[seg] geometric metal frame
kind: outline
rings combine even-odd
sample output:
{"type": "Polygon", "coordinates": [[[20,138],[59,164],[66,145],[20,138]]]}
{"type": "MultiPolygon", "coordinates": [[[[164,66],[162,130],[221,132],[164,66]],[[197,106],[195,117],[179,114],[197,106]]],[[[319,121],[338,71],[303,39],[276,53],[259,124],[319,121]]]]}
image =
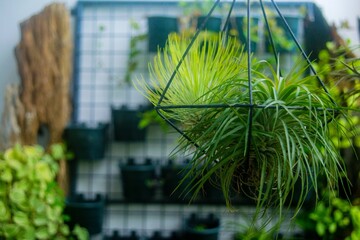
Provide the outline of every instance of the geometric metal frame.
{"type": "MultiPolygon", "coordinates": [[[[250,32],[251,28],[250,24],[251,14],[251,5],[250,0],[247,0],[246,8],[247,26],[246,28],[247,32],[246,46],[247,52],[248,77],[249,99],[249,103],[245,104],[241,103],[237,104],[204,104],[182,105],[162,105],[162,101],[164,100],[165,96],[183,61],[200,33],[205,27],[208,20],[220,2],[220,0],[216,0],[212,7],[197,30],[174,70],[161,94],[157,104],[155,105],[155,109],[161,118],[162,118],[187,140],[194,144],[194,146],[199,147],[197,143],[195,142],[169,119],[162,114],[160,110],[183,108],[196,108],[200,109],[207,108],[248,108],[249,110],[248,129],[247,150],[249,150],[251,144],[252,124],[253,112],[254,108],[265,108],[266,105],[257,105],[253,103],[252,91],[251,60],[251,36],[250,32]]],[[[271,0],[272,5],[275,9],[277,13],[289,34],[303,57],[307,63],[312,74],[314,74],[318,82],[334,106],[337,106],[336,102],[334,101],[324,83],[318,75],[309,58],[300,44],[274,0],[271,0]]],[[[278,53],[275,46],[264,5],[263,1],[259,0],[259,2],[268,34],[271,47],[272,48],[276,64],[279,64],[278,53]]],[[[228,12],[224,27],[223,32],[227,31],[227,26],[233,9],[235,5],[236,0],[232,0],[232,2],[228,12]]],[[[286,106],[290,109],[302,111],[305,107],[297,106],[286,106]]],[[[318,111],[330,111],[336,114],[338,110],[332,109],[314,108],[318,111]]],[[[276,108],[280,106],[266,106],[268,108],[276,108]]],[[[245,154],[249,157],[249,151],[245,154]]]]}

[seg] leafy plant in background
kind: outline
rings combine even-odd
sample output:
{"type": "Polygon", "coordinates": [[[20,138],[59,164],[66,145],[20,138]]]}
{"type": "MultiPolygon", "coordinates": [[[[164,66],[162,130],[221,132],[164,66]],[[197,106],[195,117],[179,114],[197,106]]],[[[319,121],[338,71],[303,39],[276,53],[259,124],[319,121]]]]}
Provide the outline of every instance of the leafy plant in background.
{"type": "Polygon", "coordinates": [[[65,222],[66,217],[62,215],[65,204],[65,201],[63,193],[55,181],[56,174],[58,170],[58,160],[67,158],[63,145],[58,144],[52,145],[48,154],[41,146],[26,146],[16,145],[0,155],[0,237],[4,237],[7,239],[25,239],[29,240],[34,239],[75,239],[84,240],[88,239],[88,234],[86,230],[77,226],[71,231],[65,222]]]}
{"type": "Polygon", "coordinates": [[[337,197],[333,194],[331,194],[330,201],[326,200],[319,201],[317,205],[313,211],[303,213],[303,215],[297,219],[298,225],[306,232],[310,232],[314,233],[322,239],[327,240],[337,239],[352,240],[360,239],[360,203],[359,199],[355,200],[353,204],[347,200],[342,199],[337,197]]]}
{"type": "Polygon", "coordinates": [[[210,10],[214,2],[210,0],[196,0],[193,2],[183,1],[179,1],[179,6],[183,9],[183,13],[181,18],[180,19],[183,26],[182,27],[182,31],[184,32],[188,32],[192,34],[196,32],[197,21],[195,21],[199,16],[206,15],[210,10]]]}
{"type": "MultiPolygon", "coordinates": [[[[180,18],[181,26],[181,32],[184,34],[194,35],[197,28],[200,24],[199,20],[202,21],[201,18],[206,16],[214,5],[214,1],[210,0],[197,0],[192,2],[186,1],[179,1],[179,7],[183,9],[183,13],[180,18]]],[[[224,3],[217,6],[218,14],[222,15],[229,8],[229,4],[224,2],[224,3]]],[[[210,16],[208,22],[211,25],[211,19],[214,17],[210,16]]],[[[211,26],[210,29],[210,30],[215,31],[211,26]]],[[[218,29],[217,31],[221,29],[218,29]]]]}
{"type": "Polygon", "coordinates": [[[339,118],[344,123],[341,131],[330,124],[329,135],[336,146],[341,152],[347,167],[347,176],[352,184],[348,187],[344,187],[344,191],[339,192],[341,197],[360,198],[360,165],[358,161],[358,157],[360,152],[360,116],[359,112],[360,106],[360,59],[353,54],[350,46],[350,42],[344,42],[343,45],[332,42],[328,42],[323,50],[319,52],[318,61],[314,65],[319,75],[328,85],[332,95],[336,98],[340,105],[348,109],[348,115],[351,120],[339,118]],[[349,131],[353,137],[347,137],[349,131]],[[345,137],[342,133],[346,133],[345,137]]]}
{"type": "MultiPolygon", "coordinates": [[[[184,177],[189,179],[188,191],[201,192],[205,183],[215,177],[218,181],[223,192],[227,205],[231,206],[230,192],[234,190],[240,194],[250,194],[257,202],[257,213],[270,207],[277,209],[277,213],[281,216],[286,201],[290,199],[300,208],[311,186],[318,192],[318,176],[324,176],[327,188],[332,190],[337,187],[339,178],[344,172],[343,163],[336,147],[328,136],[329,121],[335,125],[341,125],[337,117],[342,111],[323,89],[318,87],[316,76],[304,76],[308,67],[299,61],[286,77],[280,77],[278,69],[273,69],[271,65],[265,61],[252,60],[251,76],[252,94],[254,109],[249,108],[250,101],[247,58],[242,46],[234,39],[218,34],[216,38],[207,38],[197,39],[185,57],[182,56],[190,42],[186,37],[170,36],[168,43],[163,52],[159,52],[149,69],[151,82],[139,81],[139,88],[144,90],[149,100],[156,106],[165,88],[167,93],[163,96],[159,112],[165,118],[178,121],[185,137],[181,138],[179,144],[179,151],[186,151],[193,156],[188,174],[184,177]],[[300,181],[301,185],[299,199],[292,199],[295,184],[300,181]],[[167,84],[176,68],[176,74],[167,89],[167,84]],[[176,67],[181,58],[182,64],[176,67]]],[[[260,215],[255,214],[255,219],[260,215]]]]}
{"type": "Polygon", "coordinates": [[[130,45],[127,63],[127,66],[125,75],[124,79],[125,83],[129,84],[132,80],[132,76],[138,67],[138,63],[139,59],[138,58],[141,53],[141,51],[139,48],[139,43],[143,41],[147,38],[147,34],[141,34],[140,31],[140,27],[139,25],[136,21],[132,20],[130,22],[131,29],[136,33],[131,36],[130,43],[130,45]]]}
{"type": "Polygon", "coordinates": [[[213,1],[209,0],[196,0],[192,2],[184,1],[179,1],[179,5],[183,10],[183,15],[186,16],[198,16],[206,14],[209,12],[214,3],[213,1]]]}
{"type": "MultiPolygon", "coordinates": [[[[296,46],[293,40],[288,38],[286,35],[286,30],[278,25],[276,20],[275,13],[269,9],[265,9],[265,10],[267,17],[268,24],[271,31],[271,35],[273,39],[275,46],[278,48],[288,51],[292,50],[296,46]]],[[[269,34],[266,28],[265,30],[265,38],[269,40],[269,34]]]]}
{"type": "Polygon", "coordinates": [[[327,48],[319,52],[318,61],[314,65],[320,77],[328,84],[332,94],[338,100],[341,105],[355,111],[351,111],[351,121],[353,124],[345,124],[345,131],[353,131],[354,138],[347,138],[335,133],[336,129],[332,129],[331,135],[333,136],[333,140],[339,148],[348,148],[354,145],[360,148],[360,126],[359,124],[360,120],[358,112],[360,105],[360,62],[360,58],[347,58],[346,55],[349,52],[348,45],[344,46],[338,46],[331,42],[327,42],[327,48]]]}
{"type": "MultiPolygon", "coordinates": [[[[228,30],[230,31],[229,32],[230,36],[236,37],[239,41],[240,39],[240,43],[244,45],[247,43],[245,42],[241,42],[240,37],[239,29],[243,29],[241,30],[245,33],[247,33],[247,20],[244,16],[244,20],[242,22],[242,26],[237,26],[234,18],[230,20],[232,28],[228,30]]],[[[260,39],[259,36],[259,27],[257,23],[254,19],[250,19],[250,27],[251,25],[250,31],[251,41],[257,43],[258,43],[260,39]]]]}

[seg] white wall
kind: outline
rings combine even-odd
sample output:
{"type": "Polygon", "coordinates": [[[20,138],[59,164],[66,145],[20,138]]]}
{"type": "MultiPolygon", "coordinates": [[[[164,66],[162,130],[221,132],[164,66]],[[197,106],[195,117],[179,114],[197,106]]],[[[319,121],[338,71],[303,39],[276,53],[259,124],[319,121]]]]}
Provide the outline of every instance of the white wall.
{"type": "MultiPolygon", "coordinates": [[[[55,1],[51,0],[0,0],[0,113],[2,113],[3,107],[3,99],[5,86],[11,82],[18,82],[19,79],[16,62],[13,51],[20,38],[20,33],[19,26],[20,22],[26,19],[32,15],[40,11],[48,4],[55,1]]],[[[357,32],[357,17],[360,17],[360,0],[314,0],[322,8],[324,14],[330,23],[334,22],[338,25],[341,20],[348,20],[352,29],[345,31],[340,31],[347,37],[353,38],[352,42],[355,44],[359,44],[359,35],[357,32]]],[[[64,3],[71,9],[76,4],[76,0],[60,0],[64,3]]]]}
{"type": "Polygon", "coordinates": [[[359,45],[360,43],[357,20],[360,16],[360,0],[341,0],[343,1],[335,0],[313,0],[321,8],[323,13],[329,24],[334,24],[338,27],[342,21],[347,20],[351,28],[347,30],[345,29],[339,29],[340,34],[345,38],[349,38],[354,45],[359,45]]]}
{"type": "MultiPolygon", "coordinates": [[[[6,85],[12,82],[20,82],[19,78],[16,61],[14,53],[14,49],[20,39],[20,23],[36,13],[41,11],[44,7],[52,2],[56,2],[53,0],[0,0],[0,114],[3,110],[3,98],[6,85]]],[[[71,8],[76,4],[76,0],[60,0],[70,8],[71,8]]]]}

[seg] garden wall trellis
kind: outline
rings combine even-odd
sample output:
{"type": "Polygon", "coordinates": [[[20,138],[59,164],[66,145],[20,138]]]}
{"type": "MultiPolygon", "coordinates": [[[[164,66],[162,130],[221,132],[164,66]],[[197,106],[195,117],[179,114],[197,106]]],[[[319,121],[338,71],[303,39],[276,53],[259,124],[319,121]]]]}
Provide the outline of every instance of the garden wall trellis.
{"type": "MultiPolygon", "coordinates": [[[[129,43],[132,36],[139,33],[130,27],[130,21],[134,20],[140,25],[140,33],[147,33],[147,17],[161,15],[180,17],[182,13],[177,1],[102,1],[80,0],[73,12],[75,19],[75,36],[73,102],[74,106],[73,123],[86,123],[92,125],[105,122],[110,124],[111,114],[111,107],[125,105],[132,110],[147,103],[145,98],[134,89],[132,85],[124,84],[124,77],[126,72],[129,43]]],[[[124,162],[127,158],[132,157],[137,161],[142,161],[146,158],[151,158],[159,165],[164,165],[174,146],[175,133],[165,133],[157,126],[149,126],[146,141],[142,142],[120,142],[110,141],[104,158],[100,160],[78,161],[75,177],[75,192],[90,194],[100,193],[106,195],[108,206],[106,212],[106,220],[104,224],[104,231],[109,232],[116,229],[127,233],[131,230],[138,230],[140,234],[148,236],[155,230],[163,230],[168,233],[180,227],[184,216],[193,211],[202,213],[215,212],[227,219],[233,220],[237,218],[238,214],[225,214],[223,206],[219,205],[199,205],[191,206],[166,202],[160,199],[156,199],[151,202],[133,203],[124,201],[120,183],[118,165],[120,161],[124,162]]],[[[280,2],[279,6],[285,15],[303,18],[303,13],[300,9],[306,6],[308,14],[311,18],[313,4],[304,2],[280,2]]],[[[138,60],[139,65],[134,77],[141,75],[146,79],[148,75],[147,70],[147,62],[152,60],[153,54],[147,51],[146,41],[142,41],[139,46],[141,53],[138,60]]],[[[246,15],[245,2],[236,2],[233,14],[246,15]]],[[[255,15],[261,15],[259,6],[254,6],[253,10],[255,15]]],[[[242,214],[249,214],[252,212],[244,208],[242,214]]],[[[264,52],[264,47],[260,47],[259,52],[264,52]]],[[[113,139],[112,134],[109,139],[113,139]]]]}

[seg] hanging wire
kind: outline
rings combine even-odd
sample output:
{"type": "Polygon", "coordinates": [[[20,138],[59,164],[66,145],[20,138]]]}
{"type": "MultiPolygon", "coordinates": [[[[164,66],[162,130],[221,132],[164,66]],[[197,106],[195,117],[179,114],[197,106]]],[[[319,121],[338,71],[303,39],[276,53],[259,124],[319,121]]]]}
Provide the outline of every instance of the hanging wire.
{"type": "MultiPolygon", "coordinates": [[[[279,57],[278,52],[276,48],[270,27],[263,3],[263,2],[264,1],[260,0],[260,4],[264,20],[267,33],[268,33],[269,41],[270,41],[270,45],[274,53],[275,63],[276,61],[276,66],[279,66],[279,57]]],[[[280,71],[280,76],[282,76],[281,72],[280,71]]]]}
{"type": "Polygon", "coordinates": [[[227,31],[228,29],[230,20],[231,14],[233,10],[236,0],[233,0],[231,5],[229,9],[228,15],[227,15],[225,23],[223,27],[223,32],[227,32],[225,33],[229,32],[227,31]]]}
{"type": "Polygon", "coordinates": [[[251,19],[250,12],[250,8],[251,8],[250,4],[250,0],[247,0],[247,44],[246,42],[247,48],[247,56],[248,74],[248,78],[249,98],[249,109],[248,128],[247,145],[245,154],[247,159],[250,159],[250,153],[252,133],[253,113],[254,104],[253,104],[252,83],[252,79],[251,68],[252,70],[251,61],[251,48],[250,19],[251,19]]]}

